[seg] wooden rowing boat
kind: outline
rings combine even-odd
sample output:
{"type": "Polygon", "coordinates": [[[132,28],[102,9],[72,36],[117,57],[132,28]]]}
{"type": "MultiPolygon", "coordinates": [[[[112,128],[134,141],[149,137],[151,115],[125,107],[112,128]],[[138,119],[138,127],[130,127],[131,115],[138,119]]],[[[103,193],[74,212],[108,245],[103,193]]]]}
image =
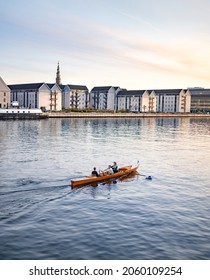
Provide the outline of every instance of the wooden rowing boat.
{"type": "Polygon", "coordinates": [[[89,176],[83,179],[73,180],[71,180],[71,187],[78,187],[88,185],[93,185],[102,182],[109,181],[113,179],[124,177],[136,172],[139,166],[139,165],[132,167],[132,165],[127,166],[121,167],[120,167],[118,172],[110,175],[106,175],[100,174],[100,176],[98,177],[93,176],[89,176]]]}

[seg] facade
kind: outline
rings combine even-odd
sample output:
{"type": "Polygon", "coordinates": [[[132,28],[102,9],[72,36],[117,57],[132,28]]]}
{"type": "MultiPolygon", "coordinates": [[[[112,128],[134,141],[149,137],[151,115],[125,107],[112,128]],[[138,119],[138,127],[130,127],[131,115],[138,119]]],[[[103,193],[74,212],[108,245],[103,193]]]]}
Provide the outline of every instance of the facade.
{"type": "MultiPolygon", "coordinates": [[[[49,86],[50,92],[50,108],[49,110],[52,111],[58,111],[62,110],[62,89],[58,85],[57,83],[55,84],[47,84],[48,88],[49,86]]],[[[44,107],[48,110],[47,107],[45,105],[44,107]]]]}
{"type": "Polygon", "coordinates": [[[62,107],[65,109],[70,109],[74,108],[79,109],[84,109],[89,107],[89,92],[87,87],[86,86],[76,85],[72,85],[68,84],[64,86],[63,87],[63,92],[62,103],[62,107]]]}
{"type": "Polygon", "coordinates": [[[157,108],[157,97],[154,91],[151,91],[149,95],[149,110],[147,111],[152,112],[156,112],[157,108]]]}
{"type": "Polygon", "coordinates": [[[155,90],[151,91],[154,92],[156,96],[156,111],[159,112],[178,112],[183,113],[190,112],[191,97],[189,92],[184,91],[186,90],[180,89],[165,89],[163,90],[155,90]]]}
{"type": "Polygon", "coordinates": [[[124,90],[120,90],[117,95],[117,110],[122,110],[136,112],[148,112],[149,110],[149,95],[147,91],[145,90],[130,90],[122,89],[124,90]]]}
{"type": "Polygon", "coordinates": [[[10,89],[6,84],[0,76],[0,108],[6,108],[10,107],[10,89]]]}
{"type": "Polygon", "coordinates": [[[90,107],[96,110],[116,110],[117,108],[117,93],[118,93],[120,89],[119,87],[107,86],[101,86],[99,87],[95,87],[91,90],[90,95],[90,107]]]}
{"type": "Polygon", "coordinates": [[[210,89],[198,88],[190,88],[186,91],[191,95],[191,112],[210,112],[210,89]]]}
{"type": "Polygon", "coordinates": [[[45,108],[46,110],[50,110],[57,111],[61,110],[61,92],[58,87],[57,84],[55,85],[50,86],[52,84],[47,85],[46,83],[33,83],[31,84],[21,84],[9,85],[9,87],[11,91],[11,102],[16,101],[18,101],[20,109],[21,108],[45,108]]]}

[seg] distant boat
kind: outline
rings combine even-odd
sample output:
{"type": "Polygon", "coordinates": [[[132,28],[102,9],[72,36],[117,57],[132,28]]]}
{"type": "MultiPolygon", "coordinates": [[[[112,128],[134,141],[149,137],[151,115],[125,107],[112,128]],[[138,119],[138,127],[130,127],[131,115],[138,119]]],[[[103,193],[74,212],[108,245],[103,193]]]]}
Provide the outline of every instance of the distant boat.
{"type": "Polygon", "coordinates": [[[29,108],[31,109],[25,108],[0,108],[0,119],[35,119],[48,118],[48,114],[43,112],[41,109],[29,108]]]}
{"type": "Polygon", "coordinates": [[[82,179],[75,180],[71,180],[70,184],[72,188],[88,185],[92,185],[103,182],[109,181],[116,178],[120,178],[124,177],[136,172],[139,166],[139,164],[133,168],[132,165],[121,167],[118,169],[119,171],[115,173],[108,175],[104,175],[102,172],[99,177],[91,176],[87,176],[86,178],[82,179]]]}

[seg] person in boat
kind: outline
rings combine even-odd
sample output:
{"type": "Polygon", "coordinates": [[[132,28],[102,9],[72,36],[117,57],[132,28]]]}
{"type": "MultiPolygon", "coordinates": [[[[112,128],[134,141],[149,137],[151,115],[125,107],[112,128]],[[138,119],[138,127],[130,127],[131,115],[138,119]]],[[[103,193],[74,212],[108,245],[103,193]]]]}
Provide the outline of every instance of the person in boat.
{"type": "Polygon", "coordinates": [[[96,169],[96,167],[94,167],[92,172],[92,176],[100,177],[99,176],[99,175],[96,169]]]}
{"type": "Polygon", "coordinates": [[[113,172],[116,173],[119,171],[118,168],[117,164],[118,163],[114,162],[112,168],[113,172]]]}
{"type": "Polygon", "coordinates": [[[113,169],[111,165],[109,165],[107,170],[107,174],[110,175],[112,175],[114,173],[113,169]]]}

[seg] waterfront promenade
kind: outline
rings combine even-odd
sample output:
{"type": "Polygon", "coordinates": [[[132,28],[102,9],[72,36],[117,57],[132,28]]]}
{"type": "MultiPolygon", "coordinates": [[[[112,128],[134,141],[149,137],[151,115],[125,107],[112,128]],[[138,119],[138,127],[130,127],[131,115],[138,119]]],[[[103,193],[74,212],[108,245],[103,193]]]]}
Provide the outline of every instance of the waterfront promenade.
{"type": "Polygon", "coordinates": [[[176,118],[185,117],[202,118],[206,117],[210,118],[210,114],[180,113],[121,113],[115,112],[117,113],[103,112],[93,112],[89,113],[81,112],[71,112],[65,113],[67,112],[50,112],[49,114],[49,118],[167,118],[165,117],[172,118],[170,117],[176,118]]]}

